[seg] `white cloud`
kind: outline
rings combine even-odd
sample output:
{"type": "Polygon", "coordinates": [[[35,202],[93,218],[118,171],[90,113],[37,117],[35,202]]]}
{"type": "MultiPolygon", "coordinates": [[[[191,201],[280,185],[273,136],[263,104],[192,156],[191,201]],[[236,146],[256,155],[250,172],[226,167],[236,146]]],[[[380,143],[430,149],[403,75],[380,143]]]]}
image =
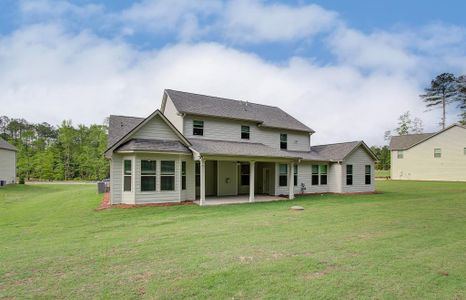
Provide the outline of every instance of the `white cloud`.
{"type": "Polygon", "coordinates": [[[337,13],[326,10],[317,5],[312,4],[300,6],[291,6],[279,4],[265,4],[264,2],[253,0],[254,1],[239,0],[237,1],[231,1],[225,10],[224,24],[225,30],[225,34],[233,41],[254,43],[267,42],[286,41],[295,40],[301,38],[306,38],[321,32],[326,31],[336,25],[337,21],[337,13]]]}
{"type": "Polygon", "coordinates": [[[409,109],[417,115],[421,110],[418,98],[417,82],[401,75],[386,75],[379,73],[366,75],[354,66],[320,66],[301,58],[291,58],[288,64],[278,66],[265,61],[255,55],[226,47],[216,43],[180,44],[157,51],[140,51],[121,41],[107,40],[86,32],[74,35],[65,32],[57,25],[28,27],[0,40],[0,105],[4,114],[14,117],[23,117],[32,121],[45,121],[57,123],[66,118],[85,123],[99,122],[110,114],[121,114],[145,116],[160,106],[161,95],[164,87],[234,98],[280,106],[318,132],[313,139],[317,143],[364,139],[370,143],[381,143],[384,129],[391,128],[400,113],[409,109]]]}

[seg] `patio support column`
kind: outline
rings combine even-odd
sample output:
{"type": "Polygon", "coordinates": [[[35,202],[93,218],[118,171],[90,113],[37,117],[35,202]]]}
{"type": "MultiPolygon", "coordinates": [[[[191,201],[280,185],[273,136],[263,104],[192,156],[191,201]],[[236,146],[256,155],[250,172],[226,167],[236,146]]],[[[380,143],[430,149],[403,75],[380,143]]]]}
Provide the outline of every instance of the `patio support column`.
{"type": "Polygon", "coordinates": [[[205,162],[204,158],[201,158],[200,161],[200,206],[204,205],[205,203],[205,162]]]}
{"type": "Polygon", "coordinates": [[[250,189],[249,198],[249,202],[254,202],[255,183],[255,161],[250,161],[250,180],[249,185],[250,189]]]}
{"type": "Polygon", "coordinates": [[[288,166],[288,174],[289,192],[289,199],[294,199],[294,164],[292,161],[288,166]]]}

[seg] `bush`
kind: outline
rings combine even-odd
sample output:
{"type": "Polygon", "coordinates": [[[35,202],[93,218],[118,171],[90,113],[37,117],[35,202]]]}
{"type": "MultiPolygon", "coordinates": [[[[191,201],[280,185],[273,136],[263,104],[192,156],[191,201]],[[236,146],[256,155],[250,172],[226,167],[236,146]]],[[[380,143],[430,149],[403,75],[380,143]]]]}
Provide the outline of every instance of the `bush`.
{"type": "Polygon", "coordinates": [[[20,177],[19,180],[19,184],[25,184],[25,178],[24,177],[20,177]]]}

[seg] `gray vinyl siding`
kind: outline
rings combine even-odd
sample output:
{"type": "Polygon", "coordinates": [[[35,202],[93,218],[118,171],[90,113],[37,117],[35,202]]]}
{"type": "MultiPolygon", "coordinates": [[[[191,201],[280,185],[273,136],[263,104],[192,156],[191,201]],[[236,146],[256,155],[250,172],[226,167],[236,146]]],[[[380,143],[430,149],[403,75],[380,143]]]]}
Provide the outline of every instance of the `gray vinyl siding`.
{"type": "Polygon", "coordinates": [[[184,117],[183,129],[183,133],[188,139],[193,138],[243,142],[247,142],[262,143],[276,149],[280,149],[280,134],[285,132],[288,136],[288,150],[299,151],[310,151],[310,133],[260,127],[255,123],[209,117],[201,117],[188,115],[184,117]],[[193,120],[200,120],[204,121],[204,136],[193,136],[193,120]],[[250,140],[241,139],[241,125],[245,125],[250,127],[250,140]]]}
{"type": "Polygon", "coordinates": [[[375,191],[375,177],[374,162],[370,155],[361,147],[359,147],[343,162],[342,167],[342,193],[365,192],[371,192],[375,191]],[[346,185],[346,165],[353,165],[353,185],[346,185]],[[365,165],[371,165],[371,184],[366,186],[365,182],[365,165]]]}
{"type": "Polygon", "coordinates": [[[123,179],[122,178],[123,169],[122,168],[123,164],[122,159],[120,155],[114,153],[111,160],[110,165],[110,198],[112,204],[117,204],[122,203],[122,189],[123,191],[122,183],[123,179]]]}
{"type": "Polygon", "coordinates": [[[303,193],[325,193],[329,192],[329,184],[330,177],[329,166],[327,169],[327,184],[325,185],[320,184],[320,174],[319,177],[319,185],[312,185],[312,165],[320,165],[324,164],[328,166],[328,164],[316,162],[303,162],[298,165],[298,182],[297,186],[295,186],[294,190],[295,194],[301,193],[301,183],[305,184],[306,189],[303,193]]]}
{"type": "Polygon", "coordinates": [[[16,152],[14,151],[4,149],[0,149],[0,180],[5,180],[8,184],[15,183],[16,179],[16,152]]]}
{"type": "Polygon", "coordinates": [[[160,116],[157,115],[136,132],[133,134],[132,138],[148,139],[169,140],[179,140],[179,139],[170,127],[162,120],[160,116]]]}

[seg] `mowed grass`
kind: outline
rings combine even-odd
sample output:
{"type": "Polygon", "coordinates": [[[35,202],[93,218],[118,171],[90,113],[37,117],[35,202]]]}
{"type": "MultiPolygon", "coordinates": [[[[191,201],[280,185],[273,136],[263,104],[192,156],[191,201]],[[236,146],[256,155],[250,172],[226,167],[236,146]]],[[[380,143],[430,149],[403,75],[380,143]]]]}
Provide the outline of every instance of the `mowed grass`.
{"type": "Polygon", "coordinates": [[[0,189],[0,298],[154,298],[165,299],[188,298],[275,298],[289,299],[308,298],[466,299],[466,183],[377,181],[377,189],[383,194],[342,196],[332,195],[304,197],[291,201],[212,207],[188,206],[95,210],[102,198],[95,193],[95,187],[87,185],[17,185],[0,189]],[[306,210],[298,212],[288,209],[293,205],[302,205],[306,210]]]}

